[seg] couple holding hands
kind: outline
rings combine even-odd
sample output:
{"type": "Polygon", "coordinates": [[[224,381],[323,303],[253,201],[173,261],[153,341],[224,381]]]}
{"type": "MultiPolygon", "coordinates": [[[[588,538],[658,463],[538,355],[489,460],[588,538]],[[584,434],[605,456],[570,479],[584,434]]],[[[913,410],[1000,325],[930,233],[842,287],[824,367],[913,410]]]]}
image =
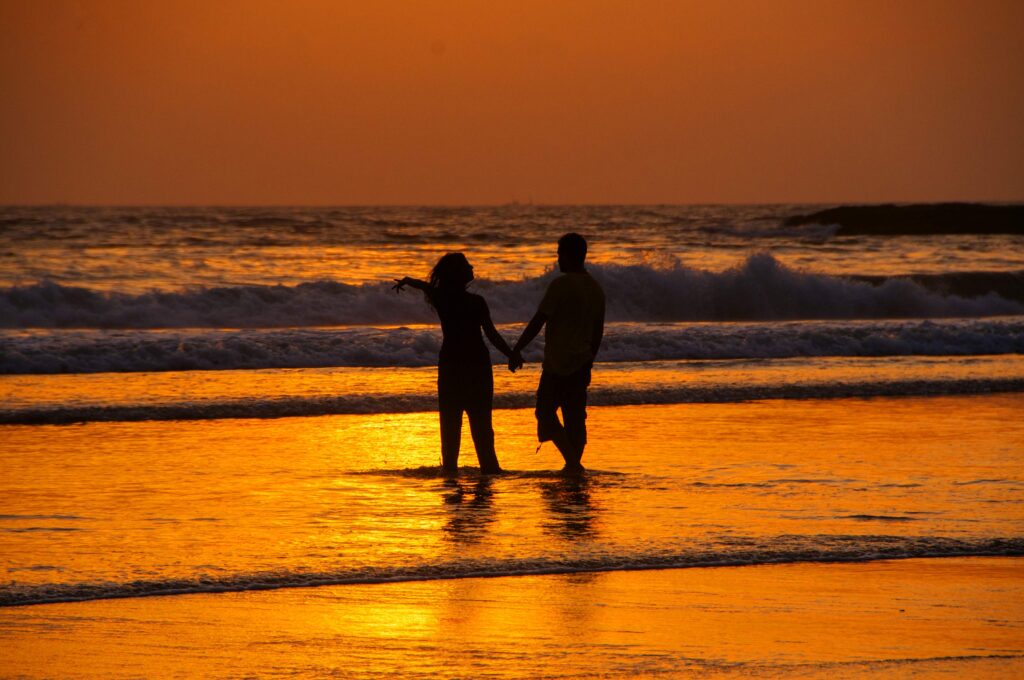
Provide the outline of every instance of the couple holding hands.
{"type": "Polygon", "coordinates": [[[558,263],[561,274],[550,283],[537,311],[512,348],[496,330],[484,298],[465,289],[473,279],[473,268],[462,253],[448,253],[439,259],[426,282],[408,277],[396,280],[396,292],[408,286],[421,290],[440,319],[443,336],[438,365],[438,392],[443,472],[457,474],[463,411],[467,414],[482,474],[497,474],[502,471],[496,456],[492,423],[493,379],[489,353],[480,332],[509,359],[508,367],[513,372],[524,364],[520,353],[546,325],[543,369],[537,393],[536,413],[539,441],[553,441],[565,461],[564,472],[582,473],[581,460],[586,442],[586,400],[593,362],[603,337],[605,298],[601,287],[584,269],[588,243],[577,233],[567,233],[558,240],[558,263]],[[562,422],[557,416],[561,408],[562,422]]]}

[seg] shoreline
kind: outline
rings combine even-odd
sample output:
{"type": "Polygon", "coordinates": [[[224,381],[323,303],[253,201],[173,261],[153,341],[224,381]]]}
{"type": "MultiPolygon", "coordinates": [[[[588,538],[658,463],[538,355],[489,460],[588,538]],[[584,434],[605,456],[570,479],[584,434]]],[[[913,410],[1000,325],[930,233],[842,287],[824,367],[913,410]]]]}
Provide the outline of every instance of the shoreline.
{"type": "MultiPolygon", "coordinates": [[[[924,551],[917,554],[894,554],[774,557],[731,555],[690,563],[672,563],[668,560],[651,563],[593,565],[587,560],[552,564],[548,566],[525,566],[519,570],[502,570],[497,566],[463,564],[461,569],[452,570],[453,564],[429,565],[425,568],[398,568],[395,575],[374,574],[372,568],[359,575],[301,574],[286,580],[274,573],[245,575],[221,580],[205,575],[190,583],[184,580],[171,584],[136,581],[129,584],[133,591],[106,591],[108,584],[67,584],[66,588],[78,594],[17,601],[0,601],[0,609],[95,602],[113,600],[131,600],[198,595],[213,595],[300,589],[370,586],[476,579],[510,579],[546,576],[573,576],[577,575],[701,569],[718,569],[802,565],[841,565],[920,560],[973,559],[997,558],[1015,559],[1024,557],[1024,544],[1020,540],[1000,538],[988,541],[993,547],[965,548],[963,552],[924,551]]],[[[49,591],[58,586],[47,584],[40,587],[40,591],[49,591]]]]}

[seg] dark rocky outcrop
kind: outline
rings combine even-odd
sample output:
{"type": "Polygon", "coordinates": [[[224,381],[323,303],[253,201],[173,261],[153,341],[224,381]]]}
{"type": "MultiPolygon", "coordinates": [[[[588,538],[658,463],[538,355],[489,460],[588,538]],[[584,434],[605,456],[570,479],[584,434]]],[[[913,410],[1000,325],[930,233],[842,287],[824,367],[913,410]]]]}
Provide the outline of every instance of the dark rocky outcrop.
{"type": "Polygon", "coordinates": [[[840,226],[839,235],[919,235],[942,234],[1005,234],[1024,235],[1024,205],[1001,205],[969,203],[898,204],[842,206],[790,217],[783,224],[790,226],[809,224],[836,224],[840,226]]]}

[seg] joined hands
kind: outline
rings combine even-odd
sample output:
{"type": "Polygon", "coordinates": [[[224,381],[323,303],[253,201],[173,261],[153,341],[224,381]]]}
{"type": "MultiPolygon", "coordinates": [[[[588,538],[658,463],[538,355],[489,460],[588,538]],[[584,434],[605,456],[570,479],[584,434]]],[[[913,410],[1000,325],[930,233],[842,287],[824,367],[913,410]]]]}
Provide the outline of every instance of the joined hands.
{"type": "Polygon", "coordinates": [[[509,355],[508,366],[509,371],[513,373],[524,365],[524,361],[519,351],[515,350],[509,355]]]}

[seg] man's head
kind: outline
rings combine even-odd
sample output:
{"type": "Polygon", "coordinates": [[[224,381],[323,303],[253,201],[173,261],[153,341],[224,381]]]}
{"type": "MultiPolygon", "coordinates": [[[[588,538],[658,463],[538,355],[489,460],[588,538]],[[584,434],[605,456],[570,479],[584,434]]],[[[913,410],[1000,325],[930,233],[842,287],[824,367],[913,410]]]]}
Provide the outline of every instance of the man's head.
{"type": "Polygon", "coordinates": [[[587,244],[585,239],[577,233],[567,233],[560,238],[558,242],[558,262],[560,270],[564,272],[583,270],[587,251],[587,244]]]}

